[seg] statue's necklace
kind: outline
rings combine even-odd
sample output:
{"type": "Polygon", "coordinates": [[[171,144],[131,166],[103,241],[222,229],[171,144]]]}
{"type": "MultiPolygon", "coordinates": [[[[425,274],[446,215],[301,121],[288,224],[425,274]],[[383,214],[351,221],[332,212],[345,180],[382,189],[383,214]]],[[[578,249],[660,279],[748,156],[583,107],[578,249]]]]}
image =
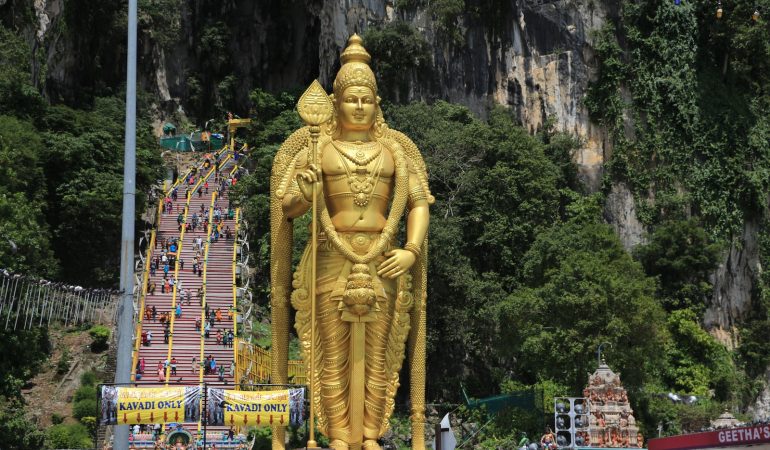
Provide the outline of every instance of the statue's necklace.
{"type": "Polygon", "coordinates": [[[365,209],[368,205],[370,201],[383,164],[382,151],[382,147],[379,143],[375,142],[365,147],[361,144],[356,144],[354,149],[356,152],[355,157],[351,155],[341,147],[346,144],[339,142],[332,141],[333,146],[337,150],[338,154],[356,165],[355,173],[351,171],[349,166],[343,159],[341,162],[347,173],[348,183],[354,198],[354,204],[360,208],[365,209]],[[372,171],[370,172],[367,166],[376,159],[376,161],[372,171]],[[375,149],[373,153],[367,156],[365,150],[370,150],[375,149]]]}
{"type": "Polygon", "coordinates": [[[349,154],[344,147],[345,145],[340,142],[332,141],[333,145],[341,155],[358,166],[366,166],[377,158],[381,154],[382,148],[377,142],[370,143],[366,145],[360,141],[356,141],[353,148],[355,152],[353,155],[349,154]],[[367,157],[366,154],[366,150],[371,150],[374,149],[376,150],[367,157]]]}

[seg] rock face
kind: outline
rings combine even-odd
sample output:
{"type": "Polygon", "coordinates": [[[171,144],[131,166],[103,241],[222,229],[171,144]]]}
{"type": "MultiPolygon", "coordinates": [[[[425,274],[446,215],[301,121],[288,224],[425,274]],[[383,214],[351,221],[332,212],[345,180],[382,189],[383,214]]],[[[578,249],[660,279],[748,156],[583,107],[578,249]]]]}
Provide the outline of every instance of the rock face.
{"type": "Polygon", "coordinates": [[[629,251],[634,247],[644,241],[644,234],[645,230],[643,224],[637,219],[635,199],[633,195],[627,186],[623,183],[615,183],[612,186],[605,203],[604,216],[606,221],[612,225],[620,239],[625,249],[629,251]]]}
{"type": "Polygon", "coordinates": [[[743,234],[731,244],[725,262],[720,265],[713,277],[714,292],[704,316],[703,323],[706,329],[731,349],[737,345],[737,334],[735,328],[751,309],[752,291],[760,270],[758,237],[759,227],[756,222],[750,221],[744,225],[743,234]]]}
{"type": "MultiPolygon", "coordinates": [[[[597,189],[605,154],[603,132],[590,122],[582,100],[597,63],[593,57],[591,30],[601,28],[610,13],[601,1],[549,0],[511,0],[507,2],[465,1],[464,12],[450,19],[459,32],[454,38],[442,33],[438,18],[426,9],[427,2],[415,1],[415,9],[397,8],[392,0],[268,0],[257,2],[238,0],[216,3],[199,0],[187,2],[162,1],[169,9],[162,14],[179,15],[170,22],[178,23],[179,29],[171,34],[174,42],[161,45],[157,30],[170,21],[140,10],[139,75],[141,85],[162,103],[172,103],[162,110],[175,111],[179,105],[189,109],[196,90],[195,82],[216,86],[217,96],[230,96],[225,90],[234,91],[226,103],[248,113],[248,92],[256,86],[270,91],[303,87],[316,77],[328,88],[337,69],[339,52],[351,34],[398,20],[412,24],[426,40],[432,52],[429,81],[413,82],[407,99],[442,99],[466,105],[481,115],[494,103],[510,106],[530,132],[538,131],[549,117],[554,117],[557,128],[579,136],[585,144],[576,157],[584,179],[593,190],[597,189]],[[234,86],[223,87],[223,80],[231,74],[234,86]]],[[[60,0],[29,0],[37,14],[37,41],[44,44],[48,57],[48,90],[51,98],[72,101],[102,86],[119,86],[125,71],[125,43],[119,36],[103,35],[106,42],[113,40],[117,48],[102,48],[98,42],[85,42],[80,36],[99,30],[103,17],[96,23],[68,16],[60,0]],[[58,31],[66,16],[68,33],[58,31]],[[95,61],[78,59],[87,56],[95,57],[95,61]]],[[[123,12],[117,9],[109,13],[116,21],[123,12]]],[[[77,1],[66,4],[70,7],[87,7],[77,1]]]]}
{"type": "Polygon", "coordinates": [[[423,9],[400,11],[389,2],[364,0],[326,2],[321,10],[321,35],[319,43],[319,78],[326,85],[330,85],[336,66],[337,56],[351,32],[396,20],[404,20],[416,27],[429,43],[432,50],[432,69],[438,79],[429,85],[415,85],[410,91],[412,99],[439,98],[465,105],[481,115],[493,104],[507,105],[515,111],[522,124],[532,132],[539,130],[549,117],[553,117],[558,128],[580,137],[584,144],[577,159],[583,178],[592,190],[598,189],[604,154],[604,134],[592,124],[582,103],[589,81],[596,68],[592,47],[591,30],[601,28],[610,13],[600,2],[529,0],[513,0],[492,10],[480,0],[465,0],[466,12],[455,21],[462,37],[460,42],[454,41],[442,34],[435,18],[423,9]],[[480,11],[476,16],[466,11],[480,11]]]}
{"type": "Polygon", "coordinates": [[[751,415],[754,420],[766,421],[770,420],[770,369],[765,374],[763,382],[763,388],[753,405],[749,407],[747,412],[751,415]]]}

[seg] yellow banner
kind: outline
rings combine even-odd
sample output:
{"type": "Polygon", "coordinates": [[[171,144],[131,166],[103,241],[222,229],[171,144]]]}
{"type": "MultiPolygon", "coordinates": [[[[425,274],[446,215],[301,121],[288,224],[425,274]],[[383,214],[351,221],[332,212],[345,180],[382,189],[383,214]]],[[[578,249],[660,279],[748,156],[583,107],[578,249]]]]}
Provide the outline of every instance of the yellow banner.
{"type": "Polygon", "coordinates": [[[246,426],[250,425],[263,426],[269,426],[273,424],[288,425],[290,417],[290,399],[289,390],[267,391],[244,391],[209,389],[209,406],[214,409],[209,411],[211,422],[215,424],[246,426]]]}
{"type": "Polygon", "coordinates": [[[119,387],[117,391],[117,420],[118,424],[145,424],[158,423],[181,422],[185,421],[185,387],[139,388],[133,388],[119,387]]]}

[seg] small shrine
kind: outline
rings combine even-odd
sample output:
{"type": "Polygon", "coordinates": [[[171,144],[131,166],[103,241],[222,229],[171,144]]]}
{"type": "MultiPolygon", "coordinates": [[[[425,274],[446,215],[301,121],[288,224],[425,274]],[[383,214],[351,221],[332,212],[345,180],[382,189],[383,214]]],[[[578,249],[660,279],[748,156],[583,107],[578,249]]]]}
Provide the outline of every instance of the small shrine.
{"type": "Polygon", "coordinates": [[[595,372],[589,376],[588,385],[583,391],[583,396],[590,401],[590,411],[588,431],[579,431],[578,434],[582,436],[586,446],[594,447],[615,448],[643,447],[643,438],[637,426],[633,411],[629,403],[627,393],[620,380],[620,376],[612,371],[603,359],[595,372]]]}
{"type": "Polygon", "coordinates": [[[725,410],[719,417],[711,422],[711,426],[716,429],[731,428],[739,425],[740,421],[735,418],[728,410],[725,410]]]}

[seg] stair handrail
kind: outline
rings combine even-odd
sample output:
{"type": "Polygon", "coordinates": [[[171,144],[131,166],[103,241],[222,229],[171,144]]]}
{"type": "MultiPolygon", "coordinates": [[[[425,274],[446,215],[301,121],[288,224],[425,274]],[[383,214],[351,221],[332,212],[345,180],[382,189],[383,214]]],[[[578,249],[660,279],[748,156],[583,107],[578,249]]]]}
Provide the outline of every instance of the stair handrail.
{"type": "Polygon", "coordinates": [[[136,381],[136,369],[141,342],[142,325],[145,312],[146,295],[148,290],[149,274],[153,250],[154,250],[156,238],[156,230],[152,229],[150,241],[147,250],[144,270],[142,278],[142,284],[139,302],[139,309],[138,316],[136,320],[134,339],[134,349],[132,357],[131,374],[131,382],[136,381]]]}
{"type": "MultiPolygon", "coordinates": [[[[233,328],[234,342],[238,335],[237,320],[238,316],[237,301],[236,269],[236,263],[238,244],[236,237],[240,223],[240,208],[236,208],[234,229],[233,236],[232,268],[232,308],[231,308],[233,319],[233,328]]],[[[235,365],[235,369],[234,373],[238,373],[237,356],[237,345],[233,345],[233,361],[235,365]]],[[[248,272],[242,275],[243,276],[248,276],[248,272]]]]}
{"type": "MultiPolygon", "coordinates": [[[[202,263],[203,267],[202,284],[203,294],[201,298],[201,309],[200,314],[201,318],[200,341],[200,361],[201,369],[199,372],[199,380],[200,390],[204,389],[204,374],[205,368],[204,364],[205,352],[205,328],[208,318],[205,314],[205,310],[207,303],[207,276],[208,256],[211,243],[211,238],[213,223],[213,215],[214,205],[218,194],[216,190],[213,191],[209,209],[209,214],[207,232],[205,243],[205,249],[203,253],[203,259],[202,263]]],[[[199,411],[203,411],[203,394],[199,399],[199,411]]],[[[201,433],[201,423],[199,420],[197,432],[201,433]]]]}

